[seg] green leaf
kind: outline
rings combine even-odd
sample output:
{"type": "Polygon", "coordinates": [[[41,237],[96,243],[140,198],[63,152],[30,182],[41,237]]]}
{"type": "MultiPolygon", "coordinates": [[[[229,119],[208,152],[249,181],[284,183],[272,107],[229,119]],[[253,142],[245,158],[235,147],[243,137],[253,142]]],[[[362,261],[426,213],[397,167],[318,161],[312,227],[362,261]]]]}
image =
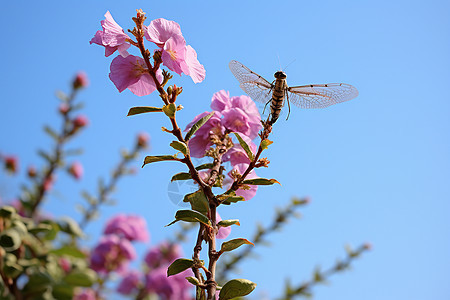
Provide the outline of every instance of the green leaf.
{"type": "Polygon", "coordinates": [[[231,251],[245,244],[253,245],[254,247],[254,244],[246,239],[242,238],[238,238],[222,243],[220,252],[224,252],[231,251]]]}
{"type": "Polygon", "coordinates": [[[187,134],[186,133],[185,140],[186,142],[194,135],[196,131],[202,127],[214,114],[214,112],[211,112],[211,113],[205,116],[200,119],[192,126],[187,134]]]}
{"type": "Polygon", "coordinates": [[[168,267],[167,271],[167,275],[168,277],[182,272],[192,267],[194,262],[192,261],[194,260],[181,258],[176,260],[168,267]]]}
{"type": "Polygon", "coordinates": [[[59,256],[65,255],[74,257],[79,258],[85,258],[86,256],[87,255],[77,248],[72,246],[63,246],[62,248],[52,250],[49,252],[59,256]]]}
{"type": "Polygon", "coordinates": [[[173,142],[169,145],[172,147],[177,150],[181,152],[185,155],[189,155],[189,149],[185,143],[178,141],[171,141],[173,142]]]}
{"type": "Polygon", "coordinates": [[[172,161],[179,160],[179,159],[172,155],[162,155],[160,156],[146,156],[144,160],[144,162],[142,166],[143,167],[147,164],[155,162],[166,161],[172,161]]]}
{"type": "Polygon", "coordinates": [[[173,119],[175,115],[175,113],[177,109],[175,104],[174,103],[170,103],[170,104],[163,106],[162,110],[169,118],[173,119]]]}
{"type": "Polygon", "coordinates": [[[235,279],[228,281],[222,288],[219,295],[219,300],[224,300],[233,299],[233,298],[245,296],[251,293],[255,288],[256,287],[256,283],[254,283],[248,280],[244,279],[235,279]]]}
{"type": "Polygon", "coordinates": [[[274,142],[267,139],[264,139],[263,142],[262,140],[260,145],[263,150],[267,149],[269,145],[270,145],[274,142]]]}
{"type": "Polygon", "coordinates": [[[71,272],[65,276],[63,280],[67,283],[76,286],[90,287],[91,286],[95,283],[97,279],[97,275],[96,274],[93,270],[89,269],[80,270],[76,269],[71,272]]]}
{"type": "Polygon", "coordinates": [[[35,234],[42,232],[48,232],[52,230],[53,228],[53,226],[48,224],[42,223],[30,229],[29,230],[30,233],[35,234]]]}
{"type": "Polygon", "coordinates": [[[200,165],[195,168],[197,171],[206,169],[210,169],[214,166],[213,165],[212,163],[208,163],[200,165]]]}
{"type": "Polygon", "coordinates": [[[80,237],[84,235],[78,223],[72,219],[68,217],[65,217],[58,221],[58,225],[61,231],[62,231],[71,235],[80,237]]]}
{"type": "Polygon", "coordinates": [[[190,194],[185,195],[183,202],[186,202],[191,204],[191,206],[192,210],[197,211],[205,215],[206,215],[209,210],[209,203],[207,199],[202,190],[199,190],[195,192],[190,194]]]}
{"type": "Polygon", "coordinates": [[[163,110],[162,108],[152,107],[131,107],[127,115],[128,116],[130,116],[144,113],[155,112],[162,112],[163,110]]]}
{"type": "Polygon", "coordinates": [[[189,173],[181,172],[176,174],[172,177],[171,182],[181,180],[187,180],[192,179],[191,174],[189,173]]]}
{"type": "Polygon", "coordinates": [[[251,161],[253,161],[254,157],[254,156],[250,147],[242,138],[238,133],[234,132],[235,135],[239,142],[241,146],[245,151],[247,154],[247,155],[250,160],[251,161]]]}
{"type": "Polygon", "coordinates": [[[5,218],[11,218],[15,216],[16,214],[16,209],[14,207],[10,206],[2,206],[0,210],[0,217],[5,218]]]}
{"type": "Polygon", "coordinates": [[[229,220],[222,220],[218,223],[216,224],[219,226],[223,227],[227,227],[232,225],[236,225],[240,226],[240,224],[239,220],[235,219],[231,219],[229,220]]]}
{"type": "Polygon", "coordinates": [[[0,235],[0,246],[4,248],[5,251],[10,252],[11,252],[19,248],[22,242],[20,235],[20,233],[16,230],[11,228],[11,229],[4,230],[0,235]]]}
{"type": "Polygon", "coordinates": [[[60,283],[55,285],[52,287],[52,294],[55,299],[62,300],[69,300],[73,299],[74,291],[74,286],[67,284],[64,283],[60,283]]]}
{"type": "Polygon", "coordinates": [[[281,185],[278,181],[274,179],[258,178],[255,178],[251,179],[245,180],[241,183],[243,184],[252,185],[272,185],[276,183],[280,184],[281,185]]]}
{"type": "Polygon", "coordinates": [[[56,140],[60,139],[59,138],[58,134],[50,127],[46,125],[45,127],[44,125],[44,131],[51,137],[56,140]]]}
{"type": "Polygon", "coordinates": [[[211,227],[211,223],[209,219],[204,215],[196,211],[192,210],[180,210],[178,211],[177,211],[175,216],[175,220],[166,226],[169,226],[179,221],[192,222],[198,222],[202,223],[207,226],[211,227]]]}
{"type": "Polygon", "coordinates": [[[220,204],[228,205],[241,201],[245,201],[244,197],[240,196],[230,196],[222,198],[226,200],[221,200],[224,201],[220,204]]]}
{"type": "Polygon", "coordinates": [[[199,281],[197,278],[193,277],[186,277],[185,279],[190,283],[196,286],[201,283],[199,281]]]}

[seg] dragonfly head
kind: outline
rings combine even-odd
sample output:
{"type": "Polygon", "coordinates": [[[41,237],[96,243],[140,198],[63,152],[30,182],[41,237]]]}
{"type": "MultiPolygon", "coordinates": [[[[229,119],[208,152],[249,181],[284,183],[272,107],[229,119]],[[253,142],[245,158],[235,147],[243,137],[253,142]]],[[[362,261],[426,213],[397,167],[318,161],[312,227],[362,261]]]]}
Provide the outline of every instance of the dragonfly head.
{"type": "Polygon", "coordinates": [[[274,75],[275,78],[278,79],[286,79],[287,76],[286,75],[283,71],[277,71],[274,75]]]}

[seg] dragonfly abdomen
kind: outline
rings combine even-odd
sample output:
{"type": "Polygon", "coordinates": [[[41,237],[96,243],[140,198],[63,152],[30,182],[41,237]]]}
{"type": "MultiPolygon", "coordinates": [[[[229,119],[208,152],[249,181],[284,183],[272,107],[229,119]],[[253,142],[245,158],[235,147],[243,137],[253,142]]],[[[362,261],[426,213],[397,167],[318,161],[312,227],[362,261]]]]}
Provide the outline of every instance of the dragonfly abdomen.
{"type": "Polygon", "coordinates": [[[273,90],[271,102],[271,119],[270,123],[273,125],[277,120],[280,114],[284,101],[284,97],[285,93],[286,83],[285,79],[277,78],[273,90]]]}

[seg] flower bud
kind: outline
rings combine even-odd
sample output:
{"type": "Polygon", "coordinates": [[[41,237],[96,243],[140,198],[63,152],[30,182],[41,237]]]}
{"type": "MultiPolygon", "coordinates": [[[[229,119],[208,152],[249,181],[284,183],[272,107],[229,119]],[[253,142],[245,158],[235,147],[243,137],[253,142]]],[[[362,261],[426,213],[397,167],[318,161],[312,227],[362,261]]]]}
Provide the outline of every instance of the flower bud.
{"type": "Polygon", "coordinates": [[[18,160],[16,156],[5,156],[4,159],[4,165],[6,170],[11,173],[16,173],[18,169],[18,160]]]}
{"type": "Polygon", "coordinates": [[[37,173],[37,171],[35,167],[31,165],[31,166],[28,167],[27,173],[30,178],[32,178],[36,177],[37,173]]]}
{"type": "Polygon", "coordinates": [[[82,164],[78,162],[75,162],[69,167],[68,171],[70,175],[71,174],[74,178],[78,180],[81,179],[81,178],[83,174],[83,168],[82,164]]]}
{"type": "Polygon", "coordinates": [[[63,102],[65,103],[61,103],[59,107],[59,111],[62,115],[66,115],[69,111],[70,110],[70,106],[67,103],[63,102]]]}
{"type": "Polygon", "coordinates": [[[78,72],[73,82],[73,87],[74,89],[78,89],[83,88],[88,86],[89,82],[87,78],[87,75],[83,72],[78,72]]]}
{"type": "Polygon", "coordinates": [[[89,123],[89,121],[87,117],[83,115],[79,115],[79,116],[72,120],[74,128],[81,128],[87,126],[89,123]]]}
{"type": "Polygon", "coordinates": [[[142,148],[146,148],[148,147],[149,135],[147,133],[141,132],[143,133],[139,133],[137,139],[137,145],[142,148]]]}

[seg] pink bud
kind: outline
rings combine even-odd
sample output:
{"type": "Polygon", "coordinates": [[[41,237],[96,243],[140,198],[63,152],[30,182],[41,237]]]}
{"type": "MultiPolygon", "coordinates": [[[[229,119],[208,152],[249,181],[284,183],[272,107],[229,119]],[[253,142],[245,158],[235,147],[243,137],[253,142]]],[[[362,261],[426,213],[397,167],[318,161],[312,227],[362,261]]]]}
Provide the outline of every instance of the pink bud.
{"type": "Polygon", "coordinates": [[[43,183],[43,187],[44,191],[50,191],[53,186],[54,181],[54,177],[52,176],[50,177],[45,179],[43,183]]]}
{"type": "Polygon", "coordinates": [[[59,107],[59,112],[64,115],[68,113],[70,109],[70,106],[66,103],[61,103],[59,107]]]}
{"type": "Polygon", "coordinates": [[[139,133],[137,139],[137,143],[139,147],[146,148],[148,146],[149,136],[147,133],[143,132],[141,133],[139,133]]]}
{"type": "Polygon", "coordinates": [[[66,274],[67,273],[71,270],[71,264],[69,260],[63,257],[62,256],[59,260],[59,264],[66,274]]]}
{"type": "Polygon", "coordinates": [[[87,87],[89,83],[86,73],[85,73],[81,71],[77,73],[75,78],[73,82],[73,88],[76,89],[87,87]]]}
{"type": "Polygon", "coordinates": [[[27,173],[30,178],[34,178],[37,174],[37,172],[35,167],[31,165],[31,166],[28,167],[27,173]]]}
{"type": "Polygon", "coordinates": [[[82,164],[76,161],[77,162],[71,163],[73,164],[69,167],[68,171],[74,178],[78,180],[81,179],[81,178],[83,174],[83,168],[82,164]]]}
{"type": "Polygon", "coordinates": [[[367,244],[366,242],[363,246],[363,248],[367,250],[371,250],[373,246],[372,245],[372,244],[367,242],[367,244]]]}
{"type": "Polygon", "coordinates": [[[4,165],[7,171],[11,172],[12,173],[16,173],[18,169],[18,160],[16,156],[5,156],[4,159],[4,165]]]}
{"type": "Polygon", "coordinates": [[[86,126],[90,123],[89,122],[88,118],[84,115],[79,115],[74,119],[73,120],[73,126],[76,128],[81,128],[86,126]]]}

